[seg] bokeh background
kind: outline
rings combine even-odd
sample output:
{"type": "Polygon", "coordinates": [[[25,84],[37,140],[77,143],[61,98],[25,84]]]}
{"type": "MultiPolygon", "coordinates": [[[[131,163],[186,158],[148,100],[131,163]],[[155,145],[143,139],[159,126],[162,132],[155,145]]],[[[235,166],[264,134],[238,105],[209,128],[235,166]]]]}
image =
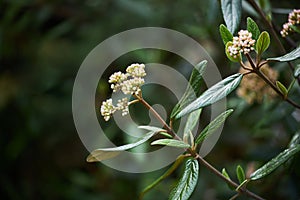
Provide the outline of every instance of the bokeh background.
{"type": "MultiPolygon", "coordinates": [[[[85,161],[88,152],[80,141],[74,126],[71,109],[72,101],[71,97],[73,84],[77,71],[85,57],[94,47],[107,38],[122,31],[138,27],[155,26],[177,30],[195,39],[206,49],[217,65],[223,77],[238,71],[238,66],[229,62],[225,57],[223,44],[218,32],[218,27],[223,21],[219,1],[189,0],[191,1],[157,0],[89,0],[85,1],[75,0],[13,0],[1,0],[0,5],[0,60],[0,150],[1,154],[0,169],[0,198],[16,200],[23,199],[52,199],[93,200],[136,199],[142,189],[163,173],[166,169],[144,174],[129,174],[113,170],[102,164],[89,163],[85,161]]],[[[299,128],[299,112],[278,99],[250,104],[233,94],[229,98],[228,106],[237,109],[227,122],[222,135],[214,149],[206,159],[220,170],[225,166],[231,176],[235,179],[235,168],[238,163],[245,168],[253,166],[258,167],[284,149],[293,135],[299,128]]],[[[250,184],[249,188],[268,199],[300,199],[300,166],[299,156],[264,180],[250,184]]],[[[229,199],[234,193],[227,188],[225,183],[202,167],[199,182],[191,199],[229,199]]],[[[134,52],[124,56],[115,62],[114,66],[125,66],[133,62],[159,62],[181,69],[188,78],[189,71],[184,70],[184,62],[168,52],[146,50],[134,52]]],[[[279,1],[272,1],[271,7],[265,6],[266,10],[271,11],[275,24],[279,27],[286,21],[288,10],[300,6],[298,1],[279,1]]],[[[167,199],[169,193],[181,171],[179,170],[144,197],[146,199],[167,199]]],[[[99,104],[110,95],[109,86],[106,82],[108,75],[116,69],[111,67],[99,82],[99,90],[95,98],[95,110],[99,113],[99,104]]],[[[243,2],[243,14],[241,27],[245,27],[245,20],[248,15],[254,18],[263,30],[266,29],[257,15],[250,6],[243,2]]],[[[289,84],[291,72],[285,64],[277,64],[272,67],[278,71],[281,82],[289,84]]],[[[153,103],[162,101],[161,96],[167,93],[162,87],[160,91],[155,88],[146,90],[153,103]]],[[[109,135],[118,142],[125,140],[117,127],[111,127],[109,135]]],[[[267,55],[274,56],[279,55],[276,45],[272,44],[267,55]]],[[[147,123],[142,113],[134,112],[138,122],[147,123]]],[[[294,89],[292,98],[299,100],[299,87],[294,89]]],[[[170,112],[175,102],[166,102],[166,111],[170,112]]],[[[205,112],[201,123],[204,127],[209,112],[205,112]]],[[[99,123],[103,123],[103,119],[99,119],[99,123]]],[[[296,41],[300,38],[292,37],[296,41]]],[[[138,107],[132,111],[139,111],[138,107]]],[[[284,45],[290,50],[290,46],[284,45]]]]}

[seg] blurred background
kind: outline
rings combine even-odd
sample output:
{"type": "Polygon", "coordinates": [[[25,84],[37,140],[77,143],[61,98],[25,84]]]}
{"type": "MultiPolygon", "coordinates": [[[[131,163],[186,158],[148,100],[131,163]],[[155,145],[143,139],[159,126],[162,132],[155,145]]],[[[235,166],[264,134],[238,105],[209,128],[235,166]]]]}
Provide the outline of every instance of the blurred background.
{"type": "MultiPolygon", "coordinates": [[[[72,89],[77,71],[87,54],[97,45],[107,38],[122,31],[138,27],[153,26],[169,28],[179,31],[195,39],[206,49],[217,65],[223,77],[239,71],[239,67],[227,60],[223,51],[224,46],[219,35],[218,28],[223,21],[219,1],[189,0],[191,1],[157,0],[89,0],[85,1],[73,0],[60,1],[56,0],[1,0],[0,5],[0,28],[0,149],[1,154],[0,175],[0,198],[16,200],[22,199],[78,199],[93,200],[136,199],[140,191],[164,172],[167,168],[144,174],[128,174],[111,169],[100,163],[87,163],[85,159],[89,153],[79,139],[72,119],[72,89]]],[[[229,98],[228,107],[237,109],[226,123],[223,133],[214,150],[205,158],[220,170],[225,167],[234,180],[235,168],[238,163],[245,167],[260,166],[283,150],[288,144],[291,138],[299,128],[299,112],[276,98],[250,104],[233,93],[229,98]]],[[[249,188],[268,199],[300,199],[300,162],[298,157],[279,169],[266,179],[250,184],[249,188]]],[[[199,182],[191,199],[229,199],[234,193],[228,189],[225,183],[202,167],[199,182]]],[[[182,61],[168,52],[146,50],[133,52],[115,61],[114,66],[126,66],[133,62],[157,62],[173,66],[177,69],[184,71],[182,61]]],[[[281,1],[277,0],[270,5],[265,1],[259,1],[264,5],[264,9],[271,14],[276,25],[280,28],[287,19],[287,12],[299,5],[298,1],[281,1]]],[[[144,199],[167,199],[168,194],[180,173],[180,169],[147,195],[144,199]]],[[[101,101],[109,97],[111,92],[106,82],[110,73],[116,69],[110,68],[99,82],[99,90],[95,98],[95,109],[98,114],[101,101]]],[[[251,7],[243,1],[243,13],[241,27],[245,27],[245,20],[248,15],[256,20],[262,30],[266,28],[251,7]]],[[[281,82],[288,84],[291,80],[291,73],[285,64],[277,64],[271,67],[278,71],[281,82]]],[[[152,103],[161,101],[161,95],[166,95],[163,88],[152,95],[153,89],[147,90],[152,103]]],[[[123,138],[117,128],[110,127],[111,138],[123,138]]],[[[268,53],[271,57],[280,55],[276,46],[272,44],[268,53]]],[[[176,102],[166,102],[166,111],[170,113],[176,102]]],[[[294,89],[292,98],[299,101],[299,87],[294,89]]],[[[141,123],[147,123],[147,119],[143,119],[141,113],[135,114],[141,123]]],[[[204,112],[204,122],[199,123],[204,126],[206,117],[204,112]]],[[[99,117],[99,123],[103,123],[103,119],[99,117]]],[[[290,46],[285,45],[289,51],[290,46]]],[[[187,78],[190,72],[186,72],[187,78]]],[[[300,39],[293,36],[295,40],[300,39]]]]}

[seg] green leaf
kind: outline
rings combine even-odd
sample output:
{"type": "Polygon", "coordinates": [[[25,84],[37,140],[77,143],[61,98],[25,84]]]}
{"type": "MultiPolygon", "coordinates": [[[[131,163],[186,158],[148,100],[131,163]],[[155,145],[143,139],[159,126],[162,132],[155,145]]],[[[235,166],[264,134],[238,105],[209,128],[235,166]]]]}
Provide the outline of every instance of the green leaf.
{"type": "Polygon", "coordinates": [[[225,51],[227,58],[233,62],[239,62],[241,59],[241,55],[240,52],[236,58],[230,55],[229,51],[229,47],[233,45],[233,43],[234,42],[231,41],[227,42],[227,43],[225,47],[225,51]]]}
{"type": "Polygon", "coordinates": [[[290,142],[288,146],[290,148],[296,147],[295,146],[300,144],[300,131],[299,131],[295,133],[290,142]]]}
{"type": "Polygon", "coordinates": [[[281,165],[288,160],[295,154],[300,151],[300,145],[298,144],[291,148],[285,150],[278,155],[270,161],[257,170],[253,173],[251,174],[250,179],[251,180],[255,180],[260,179],[264,177],[272,172],[281,165]]]}
{"type": "Polygon", "coordinates": [[[291,61],[299,58],[300,56],[300,46],[297,47],[297,48],[290,52],[282,56],[273,58],[269,58],[266,60],[271,60],[283,62],[291,61]]]}
{"type": "Polygon", "coordinates": [[[240,184],[244,182],[246,178],[245,179],[245,174],[243,169],[239,164],[236,169],[236,174],[240,184]]]}
{"type": "Polygon", "coordinates": [[[184,155],[180,155],[169,169],[161,176],[152,183],[145,188],[141,193],[139,197],[139,199],[142,199],[145,194],[150,190],[160,183],[160,182],[166,178],[175,171],[182,162],[183,161],[185,157],[184,155]]]}
{"type": "Polygon", "coordinates": [[[173,109],[171,114],[171,118],[173,118],[185,107],[191,102],[197,98],[200,94],[200,88],[202,80],[203,79],[202,76],[204,72],[207,65],[207,61],[205,59],[198,64],[194,68],[190,77],[189,83],[182,97],[173,109]]]}
{"type": "Polygon", "coordinates": [[[154,132],[166,132],[166,130],[164,130],[164,129],[153,126],[138,126],[138,128],[143,129],[154,132]]]}
{"type": "Polygon", "coordinates": [[[111,148],[100,148],[93,151],[91,153],[87,158],[87,162],[96,162],[104,160],[110,159],[117,156],[124,151],[128,150],[140,145],[148,140],[156,133],[163,130],[163,129],[155,127],[146,126],[142,126],[139,128],[149,129],[147,130],[151,129],[145,136],[139,139],[135,142],[133,143],[120,146],[111,148]]]}
{"type": "Polygon", "coordinates": [[[197,160],[191,158],[186,161],[184,172],[181,178],[174,189],[172,191],[169,198],[171,200],[186,200],[190,197],[196,186],[198,178],[199,172],[199,165],[197,161],[197,160]]]}
{"type": "Polygon", "coordinates": [[[196,110],[212,104],[227,96],[230,93],[239,85],[242,79],[243,75],[243,74],[238,73],[233,75],[232,75],[217,83],[210,88],[206,90],[203,94],[194,101],[184,108],[181,112],[177,114],[176,118],[179,118],[196,110]]]}
{"type": "Polygon", "coordinates": [[[196,144],[198,144],[204,140],[206,138],[213,133],[223,124],[226,119],[233,111],[233,109],[230,109],[222,113],[206,126],[203,130],[199,135],[195,141],[196,144]]]}
{"type": "Polygon", "coordinates": [[[230,177],[227,172],[225,168],[222,169],[222,173],[227,179],[231,180],[230,177]]]}
{"type": "Polygon", "coordinates": [[[296,78],[300,76],[300,64],[298,64],[295,69],[294,74],[295,79],[296,78]]]}
{"type": "Polygon", "coordinates": [[[162,145],[174,147],[183,148],[189,148],[190,146],[190,145],[182,141],[173,139],[161,139],[154,141],[150,144],[153,145],[162,145]]]}
{"type": "Polygon", "coordinates": [[[156,127],[152,126],[139,126],[138,128],[147,130],[149,131],[153,131],[167,137],[172,138],[174,138],[169,134],[167,132],[167,131],[161,128],[156,127]]]}
{"type": "Polygon", "coordinates": [[[226,43],[233,40],[233,36],[231,32],[229,31],[225,25],[221,24],[219,28],[219,31],[224,44],[224,45],[228,44],[226,43]]]}
{"type": "Polygon", "coordinates": [[[241,17],[242,8],[242,4],[241,0],[221,0],[221,5],[223,16],[225,22],[227,27],[231,33],[234,33],[238,27],[240,23],[241,17]]]}
{"type": "Polygon", "coordinates": [[[258,26],[254,20],[249,17],[247,19],[247,30],[252,33],[252,38],[256,40],[258,40],[260,33],[259,27],[258,26]]]}
{"type": "Polygon", "coordinates": [[[281,92],[284,96],[286,98],[288,94],[288,90],[287,89],[281,82],[277,81],[276,80],[276,85],[277,87],[281,92]]]}
{"type": "Polygon", "coordinates": [[[257,54],[261,55],[261,54],[267,50],[270,44],[270,37],[268,32],[264,31],[259,35],[259,38],[257,39],[256,46],[255,45],[257,54]]]}
{"type": "MultiPolygon", "coordinates": [[[[223,177],[224,175],[227,179],[231,180],[231,179],[227,172],[225,168],[223,168],[222,171],[223,177]]],[[[228,187],[232,190],[235,190],[235,187],[230,184],[226,182],[228,187]]]]}
{"type": "Polygon", "coordinates": [[[188,134],[191,130],[192,132],[194,128],[199,120],[200,115],[202,111],[202,109],[197,109],[199,110],[196,110],[190,113],[186,122],[186,124],[184,128],[184,135],[188,134]]]}
{"type": "Polygon", "coordinates": [[[173,138],[172,135],[171,135],[166,132],[160,132],[158,133],[164,136],[169,138],[173,138]]]}

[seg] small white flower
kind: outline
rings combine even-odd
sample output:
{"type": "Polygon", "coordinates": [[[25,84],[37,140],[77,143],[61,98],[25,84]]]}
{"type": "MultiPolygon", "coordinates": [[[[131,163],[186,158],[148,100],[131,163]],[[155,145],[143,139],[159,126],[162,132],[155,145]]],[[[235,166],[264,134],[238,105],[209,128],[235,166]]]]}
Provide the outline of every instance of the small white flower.
{"type": "Polygon", "coordinates": [[[143,64],[134,63],[136,64],[131,64],[131,65],[127,67],[126,71],[130,76],[135,77],[144,77],[146,75],[145,70],[145,65],[143,64]]]}
{"type": "Polygon", "coordinates": [[[233,37],[232,45],[228,47],[228,51],[231,56],[235,58],[241,53],[245,53],[244,54],[248,53],[254,49],[255,40],[253,39],[252,38],[252,33],[246,30],[240,30],[238,33],[239,36],[237,37],[238,36],[233,37]]]}
{"type": "Polygon", "coordinates": [[[134,77],[136,78],[129,79],[123,82],[122,85],[121,89],[124,94],[137,94],[141,91],[140,87],[144,84],[144,79],[139,77],[134,77]]]}
{"type": "Polygon", "coordinates": [[[100,109],[101,114],[104,118],[105,121],[108,121],[113,113],[117,110],[116,109],[113,104],[112,101],[112,99],[108,99],[105,101],[103,101],[100,109]]]}
{"type": "MultiPolygon", "coordinates": [[[[145,69],[145,65],[143,64],[136,64],[138,63],[127,66],[126,73],[118,72],[113,73],[109,78],[109,83],[111,83],[111,87],[114,93],[120,90],[125,94],[137,94],[141,91],[141,87],[144,83],[145,82],[143,77],[146,75],[145,69]]],[[[112,99],[109,99],[103,102],[102,101],[101,109],[100,107],[101,114],[104,118],[105,121],[108,121],[114,112],[118,110],[122,111],[122,116],[128,115],[129,111],[129,103],[127,98],[123,98],[123,99],[118,100],[117,106],[115,107],[112,102],[112,99]]]]}
{"type": "Polygon", "coordinates": [[[129,106],[128,99],[126,98],[122,98],[124,99],[118,100],[117,106],[117,110],[121,110],[122,112],[122,116],[124,116],[128,114],[129,112],[128,104],[129,106]]]}
{"type": "Polygon", "coordinates": [[[109,83],[119,83],[127,79],[127,75],[121,72],[115,72],[115,73],[111,75],[109,79],[109,83]]]}
{"type": "Polygon", "coordinates": [[[114,93],[115,92],[121,89],[122,82],[127,79],[128,75],[121,72],[115,72],[115,73],[111,75],[108,82],[113,84],[111,84],[111,90],[112,88],[114,93]]]}

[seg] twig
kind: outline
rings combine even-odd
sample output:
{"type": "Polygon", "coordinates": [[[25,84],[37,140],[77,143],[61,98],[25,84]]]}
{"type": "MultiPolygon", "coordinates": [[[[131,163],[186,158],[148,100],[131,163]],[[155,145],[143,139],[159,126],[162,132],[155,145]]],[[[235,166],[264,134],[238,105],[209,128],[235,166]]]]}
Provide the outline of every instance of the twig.
{"type": "MultiPolygon", "coordinates": [[[[231,180],[226,177],[216,169],[200,156],[197,156],[197,159],[199,163],[204,165],[207,168],[213,173],[222,179],[229,184],[235,187],[236,189],[239,185],[238,184],[231,180]]],[[[265,199],[248,190],[244,188],[241,188],[237,191],[243,193],[248,196],[253,198],[254,199],[259,200],[263,200],[265,199]]]]}
{"type": "MultiPolygon", "coordinates": [[[[247,0],[250,5],[255,9],[262,18],[264,22],[268,27],[271,32],[271,33],[275,40],[275,42],[278,46],[279,47],[279,51],[283,54],[286,54],[287,51],[286,50],[282,44],[280,40],[272,23],[267,18],[265,14],[262,10],[257,4],[255,1],[256,0],[247,0]]],[[[287,62],[289,66],[293,73],[295,68],[291,62],[287,62]]],[[[299,86],[300,84],[300,77],[298,77],[297,79],[299,86]]]]}
{"type": "Polygon", "coordinates": [[[181,138],[177,136],[177,135],[170,127],[162,118],[156,111],[156,110],[153,109],[151,105],[147,104],[149,103],[145,101],[142,97],[138,95],[134,95],[150,112],[152,112],[152,113],[156,118],[163,126],[166,129],[168,133],[174,137],[174,139],[181,140],[181,138]]]}
{"type": "Polygon", "coordinates": [[[252,59],[249,54],[245,54],[250,64],[253,69],[251,71],[253,72],[263,79],[277,94],[283,98],[283,100],[287,101],[288,103],[292,105],[296,108],[300,109],[300,105],[299,105],[290,99],[285,96],[276,86],[265,74],[260,71],[259,66],[263,66],[260,64],[258,64],[258,66],[255,65],[252,59]]]}
{"type": "MultiPolygon", "coordinates": [[[[238,188],[239,185],[233,181],[228,179],[224,176],[216,169],[206,161],[198,154],[191,148],[187,148],[189,149],[185,149],[191,156],[198,160],[199,164],[203,164],[205,166],[211,171],[215,174],[220,177],[228,183],[236,188],[238,188]]],[[[158,120],[168,132],[168,133],[172,135],[174,139],[181,140],[183,140],[181,138],[177,136],[177,135],[170,127],[162,118],[142,97],[138,95],[134,95],[148,110],[152,112],[152,113],[158,120]]],[[[253,198],[257,200],[264,200],[263,198],[259,196],[244,188],[241,188],[237,190],[238,192],[246,194],[248,196],[253,198]]]]}

